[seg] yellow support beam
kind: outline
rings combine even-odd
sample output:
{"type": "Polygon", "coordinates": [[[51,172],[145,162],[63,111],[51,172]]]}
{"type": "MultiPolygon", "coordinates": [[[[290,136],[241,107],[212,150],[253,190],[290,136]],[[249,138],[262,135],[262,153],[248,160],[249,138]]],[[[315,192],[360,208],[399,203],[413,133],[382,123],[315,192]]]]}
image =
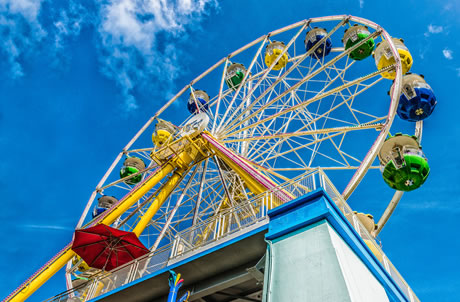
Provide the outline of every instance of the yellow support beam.
{"type": "MultiPolygon", "coordinates": [[[[277,187],[277,184],[267,176],[263,174],[252,166],[252,163],[243,157],[239,156],[223,145],[208,132],[204,132],[202,135],[204,139],[208,141],[209,148],[234,171],[241,177],[249,190],[256,195],[263,193],[273,188],[277,187]],[[237,164],[238,160],[242,164],[237,164]],[[242,167],[246,164],[246,168],[242,167]],[[252,175],[250,172],[252,169],[252,175]]],[[[285,202],[294,198],[294,196],[285,190],[280,190],[273,193],[272,202],[269,208],[276,207],[285,202]]]]}
{"type": "Polygon", "coordinates": [[[201,153],[200,149],[203,144],[201,140],[198,140],[196,143],[192,142],[189,147],[184,150],[174,161],[175,165],[178,167],[170,178],[163,186],[161,190],[158,195],[144,214],[134,229],[133,232],[139,237],[140,235],[148,225],[156,213],[160,208],[165,201],[172,192],[182,177],[184,172],[188,169],[190,165],[201,153]]]}
{"type": "Polygon", "coordinates": [[[150,222],[151,220],[174,189],[182,177],[182,173],[186,171],[183,169],[179,169],[175,171],[168,181],[164,184],[161,190],[158,195],[144,214],[134,229],[133,232],[139,237],[150,222]]]}
{"type": "Polygon", "coordinates": [[[114,222],[117,218],[127,210],[136,202],[156,185],[165,177],[174,170],[175,167],[173,163],[169,162],[158,171],[153,177],[149,179],[142,185],[136,190],[130,193],[122,203],[115,208],[111,209],[111,212],[102,219],[98,224],[104,224],[109,225],[114,222]]]}
{"type": "Polygon", "coordinates": [[[218,158],[222,159],[225,163],[227,165],[241,177],[244,181],[250,191],[257,195],[266,191],[268,189],[250,175],[242,168],[229,158],[222,152],[219,150],[215,148],[214,149],[211,143],[210,145],[211,149],[215,152],[218,157],[218,158]]]}
{"type": "Polygon", "coordinates": [[[25,283],[22,287],[17,290],[17,293],[11,297],[6,299],[5,301],[20,302],[24,301],[32,294],[52,276],[70,261],[75,254],[71,249],[69,244],[67,248],[62,251],[55,261],[54,261],[48,266],[44,268],[42,272],[35,277],[30,283],[25,283]]]}
{"type": "Polygon", "coordinates": [[[263,185],[256,179],[252,176],[232,159],[228,157],[225,153],[220,150],[224,149],[228,149],[220,143],[218,143],[216,139],[212,137],[210,133],[206,132],[204,134],[204,138],[209,141],[209,146],[215,153],[220,159],[224,161],[226,165],[227,165],[241,177],[248,188],[251,191],[256,195],[264,192],[268,189],[263,185]],[[219,148],[215,146],[215,144],[219,146],[219,148]]]}

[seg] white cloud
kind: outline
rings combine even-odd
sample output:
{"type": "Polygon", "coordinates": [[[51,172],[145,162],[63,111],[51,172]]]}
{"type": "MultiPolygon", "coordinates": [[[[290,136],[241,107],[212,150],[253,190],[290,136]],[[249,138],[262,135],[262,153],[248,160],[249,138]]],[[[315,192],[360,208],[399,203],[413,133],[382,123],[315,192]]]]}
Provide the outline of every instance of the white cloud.
{"type": "Polygon", "coordinates": [[[18,78],[24,74],[22,63],[30,55],[34,55],[38,45],[45,50],[51,60],[60,61],[66,43],[70,38],[79,36],[83,27],[90,24],[94,27],[98,34],[96,41],[100,56],[101,69],[104,74],[115,81],[122,90],[124,101],[123,107],[127,113],[139,107],[135,97],[135,90],[149,87],[150,91],[156,88],[166,96],[175,90],[174,82],[182,69],[179,61],[181,54],[177,45],[185,41],[190,29],[198,28],[201,20],[207,13],[207,9],[218,5],[214,0],[95,0],[85,7],[77,0],[65,1],[58,12],[49,6],[42,5],[49,0],[0,0],[0,54],[8,65],[11,77],[18,78]],[[40,22],[45,14],[50,23],[40,22]],[[91,13],[87,7],[91,7],[91,13]]]}
{"type": "Polygon", "coordinates": [[[444,32],[445,28],[443,26],[439,26],[431,24],[429,24],[427,28],[427,30],[424,34],[425,37],[429,37],[432,34],[438,34],[444,32]]]}
{"type": "Polygon", "coordinates": [[[98,28],[101,41],[100,50],[102,56],[101,61],[103,65],[102,69],[105,74],[116,81],[123,91],[125,99],[124,109],[129,112],[136,109],[138,105],[132,91],[140,85],[157,85],[166,95],[173,87],[173,80],[177,78],[180,71],[178,59],[179,53],[175,46],[181,40],[186,28],[196,25],[206,13],[206,8],[215,3],[211,0],[108,0],[100,6],[100,15],[101,21],[98,28]]]}
{"type": "Polygon", "coordinates": [[[57,225],[47,225],[31,224],[27,224],[22,226],[25,228],[35,229],[52,230],[59,230],[68,231],[72,231],[74,230],[70,227],[61,226],[57,225]]]}
{"type": "Polygon", "coordinates": [[[456,213],[460,211],[459,207],[455,207],[451,205],[453,204],[448,202],[442,201],[421,201],[423,202],[406,203],[402,203],[400,206],[401,208],[406,209],[412,211],[428,211],[435,212],[433,211],[444,212],[448,212],[452,214],[456,213]]]}
{"type": "Polygon", "coordinates": [[[61,10],[59,15],[57,19],[54,23],[54,44],[55,48],[59,50],[64,47],[65,40],[70,37],[74,37],[79,35],[81,30],[83,26],[94,21],[94,19],[85,8],[79,3],[72,1],[68,2],[69,8],[61,10]]]}
{"type": "Polygon", "coordinates": [[[446,48],[442,51],[442,52],[445,58],[449,60],[452,60],[453,58],[453,51],[446,48]]]}
{"type": "Polygon", "coordinates": [[[20,14],[30,22],[35,22],[40,11],[41,5],[42,0],[0,0],[0,11],[4,12],[4,11],[8,12],[12,14],[20,14]]]}
{"type": "Polygon", "coordinates": [[[359,0],[359,5],[361,9],[364,7],[364,0],[359,0]]]}
{"type": "Polygon", "coordinates": [[[402,209],[409,210],[404,213],[413,213],[414,211],[423,212],[425,211],[430,212],[442,212],[451,215],[456,215],[460,212],[460,208],[457,204],[452,204],[452,202],[440,201],[422,201],[420,202],[406,203],[402,203],[398,206],[402,209]]]}
{"type": "Polygon", "coordinates": [[[428,32],[433,34],[437,34],[443,32],[444,29],[443,26],[438,26],[430,24],[428,27],[428,32]]]}
{"type": "Polygon", "coordinates": [[[456,68],[458,78],[459,76],[460,78],[460,68],[456,68]]]}
{"type": "Polygon", "coordinates": [[[10,67],[10,76],[13,78],[21,77],[24,73],[20,61],[24,55],[31,51],[34,45],[44,38],[46,34],[38,20],[39,13],[41,8],[42,0],[0,0],[0,51],[10,67]]]}

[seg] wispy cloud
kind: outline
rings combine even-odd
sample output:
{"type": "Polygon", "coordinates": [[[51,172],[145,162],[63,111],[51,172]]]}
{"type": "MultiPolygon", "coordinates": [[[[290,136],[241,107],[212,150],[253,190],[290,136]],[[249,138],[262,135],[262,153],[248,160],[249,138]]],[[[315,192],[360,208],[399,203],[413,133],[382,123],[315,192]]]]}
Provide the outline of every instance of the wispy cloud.
{"type": "Polygon", "coordinates": [[[213,4],[207,0],[154,1],[112,0],[101,7],[101,17],[102,21],[99,28],[101,39],[103,58],[102,56],[103,68],[106,75],[114,79],[122,88],[125,98],[124,109],[129,112],[139,107],[133,95],[134,88],[147,82],[154,83],[167,94],[172,88],[172,81],[179,75],[180,69],[177,59],[180,55],[173,44],[180,41],[180,34],[184,32],[185,28],[194,22],[198,22],[205,13],[206,4],[213,4]]]}
{"type": "Polygon", "coordinates": [[[364,0],[359,0],[359,5],[361,9],[364,7],[364,0]]]}
{"type": "Polygon", "coordinates": [[[74,1],[68,1],[68,8],[61,10],[57,18],[53,23],[54,27],[54,46],[58,51],[64,47],[65,42],[68,38],[78,36],[80,32],[84,25],[94,23],[94,17],[90,14],[86,8],[79,3],[74,1]]]}
{"type": "Polygon", "coordinates": [[[43,3],[48,0],[0,0],[0,51],[8,64],[10,71],[9,75],[13,78],[18,78],[24,75],[23,62],[30,57],[37,54],[36,49],[39,48],[46,49],[47,54],[51,57],[61,54],[65,44],[65,40],[71,37],[78,36],[83,25],[92,21],[84,7],[74,0],[66,1],[63,7],[58,11],[48,8],[45,12],[43,3]],[[51,21],[51,26],[44,27],[41,16],[45,14],[51,21]]]}
{"type": "Polygon", "coordinates": [[[196,25],[206,13],[206,9],[215,3],[210,0],[179,0],[173,1],[161,0],[157,1],[143,0],[107,0],[100,8],[100,15],[101,21],[98,28],[100,39],[100,48],[102,68],[105,75],[115,80],[122,90],[125,98],[124,109],[128,112],[139,107],[134,95],[134,90],[140,85],[147,83],[158,86],[166,95],[173,87],[173,80],[177,78],[181,70],[178,63],[179,52],[174,45],[186,37],[185,30],[196,25]]]}
{"type": "Polygon", "coordinates": [[[425,32],[425,36],[429,36],[429,34],[438,34],[443,32],[444,31],[444,27],[442,26],[440,26],[429,24],[427,30],[429,31],[425,32]]]}
{"type": "Polygon", "coordinates": [[[455,213],[459,213],[460,212],[460,208],[458,206],[456,207],[453,206],[452,203],[444,201],[421,201],[423,202],[405,203],[401,203],[400,206],[401,208],[406,209],[413,211],[430,211],[449,212],[453,214],[455,213]]]}
{"type": "Polygon", "coordinates": [[[443,32],[443,26],[438,26],[430,24],[428,27],[428,31],[433,34],[435,34],[443,32]]]}
{"type": "Polygon", "coordinates": [[[452,60],[453,58],[453,51],[449,49],[445,48],[442,52],[444,57],[449,60],[452,60]]]}
{"type": "Polygon", "coordinates": [[[8,12],[12,14],[20,14],[30,22],[35,22],[40,11],[41,5],[42,0],[0,0],[0,11],[4,12],[8,12]]]}
{"type": "Polygon", "coordinates": [[[31,229],[46,230],[51,230],[68,231],[73,231],[74,229],[70,227],[68,227],[57,225],[50,225],[32,224],[27,224],[22,226],[25,228],[31,229]]]}
{"type": "Polygon", "coordinates": [[[161,91],[165,97],[172,94],[175,89],[174,82],[181,72],[181,54],[176,46],[186,41],[191,29],[199,29],[201,19],[208,14],[209,9],[217,6],[216,0],[96,0],[89,5],[91,9],[84,7],[82,3],[76,0],[66,1],[58,11],[42,4],[48,0],[0,0],[0,54],[9,65],[11,78],[18,78],[24,75],[23,63],[39,46],[47,52],[51,59],[59,61],[68,40],[79,35],[84,26],[90,25],[98,32],[95,41],[103,74],[114,80],[121,89],[124,101],[122,108],[128,113],[139,107],[135,92],[147,88],[151,91],[161,91]],[[45,14],[49,22],[39,22],[45,14]]]}
{"type": "Polygon", "coordinates": [[[42,27],[38,20],[41,8],[42,0],[0,0],[0,51],[8,63],[10,70],[10,77],[15,78],[21,77],[24,74],[21,61],[25,55],[29,54],[34,45],[40,41],[46,36],[46,32],[42,27]]]}
{"type": "Polygon", "coordinates": [[[460,68],[456,68],[458,78],[459,76],[460,78],[460,68]]]}

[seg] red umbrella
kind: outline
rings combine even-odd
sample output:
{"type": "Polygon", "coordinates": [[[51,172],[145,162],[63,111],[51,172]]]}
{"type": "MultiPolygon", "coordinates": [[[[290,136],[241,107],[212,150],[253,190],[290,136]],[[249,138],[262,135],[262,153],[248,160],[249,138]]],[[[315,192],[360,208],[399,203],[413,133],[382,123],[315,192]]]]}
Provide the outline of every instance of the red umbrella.
{"type": "Polygon", "coordinates": [[[130,261],[150,252],[140,241],[134,233],[116,229],[103,224],[101,224],[85,229],[80,229],[75,231],[74,240],[72,246],[72,250],[80,256],[90,267],[97,268],[109,271],[130,261]]]}

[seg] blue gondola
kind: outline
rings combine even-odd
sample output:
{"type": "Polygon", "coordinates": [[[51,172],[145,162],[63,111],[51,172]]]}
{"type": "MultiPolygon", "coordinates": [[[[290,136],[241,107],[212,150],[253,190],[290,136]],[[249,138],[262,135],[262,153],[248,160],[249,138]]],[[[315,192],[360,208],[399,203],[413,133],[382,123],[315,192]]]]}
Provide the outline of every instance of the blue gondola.
{"type": "Polygon", "coordinates": [[[187,109],[188,109],[190,113],[195,114],[199,113],[199,111],[207,111],[209,108],[209,97],[205,91],[201,90],[195,90],[192,95],[192,93],[191,92],[187,105],[187,109]],[[198,111],[197,105],[198,103],[199,109],[198,111]]]}
{"type": "Polygon", "coordinates": [[[92,214],[93,218],[97,217],[108,209],[110,209],[114,204],[118,202],[118,201],[115,197],[111,196],[104,195],[98,199],[98,204],[93,208],[93,212],[92,214]]]}
{"type": "Polygon", "coordinates": [[[415,74],[406,74],[402,80],[402,87],[397,113],[400,118],[407,121],[416,122],[425,119],[431,115],[437,103],[436,98],[432,89],[425,81],[422,76],[415,74]]]}
{"type": "MultiPolygon", "coordinates": [[[[315,27],[314,29],[310,30],[307,34],[305,39],[305,43],[306,51],[308,51],[327,35],[327,31],[324,29],[315,27]]],[[[326,41],[316,48],[314,52],[311,53],[311,57],[316,59],[320,59],[327,55],[331,52],[332,46],[332,42],[330,38],[327,38],[326,41]]]]}

